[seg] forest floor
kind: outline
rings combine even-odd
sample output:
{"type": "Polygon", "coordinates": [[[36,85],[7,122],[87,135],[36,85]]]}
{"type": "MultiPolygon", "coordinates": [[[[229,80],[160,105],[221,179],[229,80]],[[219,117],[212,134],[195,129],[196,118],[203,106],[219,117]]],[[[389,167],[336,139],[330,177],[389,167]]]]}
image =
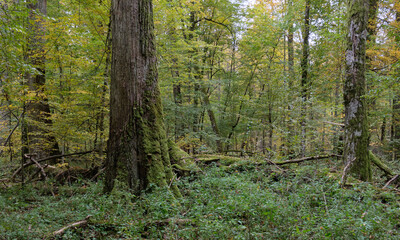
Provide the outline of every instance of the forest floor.
{"type": "Polygon", "coordinates": [[[28,185],[23,189],[19,186],[5,188],[0,185],[0,239],[400,239],[400,193],[391,187],[382,190],[382,185],[352,181],[345,189],[339,186],[340,173],[334,167],[321,163],[292,164],[286,167],[279,167],[271,165],[255,165],[249,164],[234,168],[223,169],[213,163],[196,174],[181,178],[177,181],[183,197],[175,200],[166,189],[154,188],[137,197],[126,191],[120,182],[110,196],[102,195],[102,183],[82,180],[71,185],[53,186],[50,192],[49,184],[39,183],[28,185]],[[92,216],[85,224],[66,229],[62,234],[54,235],[55,231],[76,222],[83,221],[88,215],[92,216]]]}

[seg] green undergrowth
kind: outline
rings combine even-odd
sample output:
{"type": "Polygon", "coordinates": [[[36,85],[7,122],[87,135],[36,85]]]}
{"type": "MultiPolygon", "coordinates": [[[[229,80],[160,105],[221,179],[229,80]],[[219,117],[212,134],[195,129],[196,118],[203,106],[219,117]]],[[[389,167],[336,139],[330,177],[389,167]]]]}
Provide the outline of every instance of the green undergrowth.
{"type": "Polygon", "coordinates": [[[372,239],[400,239],[400,199],[394,190],[382,190],[368,183],[355,184],[347,189],[340,188],[336,177],[326,169],[318,169],[314,166],[301,166],[283,170],[270,166],[258,166],[239,170],[225,171],[214,164],[197,174],[179,180],[178,185],[183,195],[182,199],[174,199],[166,189],[153,188],[138,197],[126,192],[121,185],[108,196],[101,194],[102,183],[77,183],[71,186],[60,186],[54,189],[55,198],[45,186],[27,186],[23,189],[18,188],[0,189],[0,239],[36,239],[51,238],[51,233],[63,227],[92,215],[88,225],[66,231],[59,239],[372,239]]]}

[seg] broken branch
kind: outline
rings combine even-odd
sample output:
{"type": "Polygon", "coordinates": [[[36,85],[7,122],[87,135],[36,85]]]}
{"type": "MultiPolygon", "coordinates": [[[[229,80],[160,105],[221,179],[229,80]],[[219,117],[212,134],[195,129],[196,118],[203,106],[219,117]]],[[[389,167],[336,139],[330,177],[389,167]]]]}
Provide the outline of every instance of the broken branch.
{"type": "Polygon", "coordinates": [[[53,236],[61,235],[62,234],[67,230],[70,228],[75,227],[79,227],[87,224],[89,219],[93,216],[89,215],[85,218],[85,219],[71,224],[60,229],[54,232],[53,231],[53,236]]]}
{"type": "Polygon", "coordinates": [[[399,178],[400,175],[395,175],[394,177],[387,182],[383,188],[384,189],[387,187],[399,178]]]}
{"type": "MultiPolygon", "coordinates": [[[[94,151],[92,150],[90,151],[81,152],[66,154],[56,155],[44,158],[35,161],[38,163],[42,162],[59,158],[71,156],[76,155],[82,155],[86,154],[91,153],[94,151]]],[[[31,158],[30,161],[27,162],[22,166],[17,169],[12,176],[11,179],[14,179],[17,174],[24,168],[32,165],[35,164],[32,160],[31,158]]]]}

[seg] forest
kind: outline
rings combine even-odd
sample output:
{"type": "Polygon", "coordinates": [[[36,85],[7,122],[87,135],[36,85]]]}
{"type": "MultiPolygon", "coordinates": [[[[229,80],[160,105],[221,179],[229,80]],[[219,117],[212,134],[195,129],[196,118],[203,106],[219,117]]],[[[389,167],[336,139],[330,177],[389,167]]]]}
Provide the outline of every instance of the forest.
{"type": "Polygon", "coordinates": [[[400,0],[24,0],[0,0],[0,239],[400,239],[400,0]]]}

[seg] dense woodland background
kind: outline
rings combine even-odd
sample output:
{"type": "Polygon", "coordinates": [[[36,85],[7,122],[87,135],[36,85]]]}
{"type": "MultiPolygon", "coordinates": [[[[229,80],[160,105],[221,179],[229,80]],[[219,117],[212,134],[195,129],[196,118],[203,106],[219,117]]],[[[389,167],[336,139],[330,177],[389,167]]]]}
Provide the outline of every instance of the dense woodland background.
{"type": "MultiPolygon", "coordinates": [[[[223,161],[222,153],[244,158],[268,159],[278,162],[310,156],[343,155],[345,58],[348,8],[346,1],[336,0],[235,1],[223,0],[154,0],[154,18],[159,82],[161,91],[167,137],[191,156],[202,154],[222,154],[209,159],[213,162],[223,161]]],[[[56,183],[46,177],[56,176],[57,183],[77,181],[76,171],[91,180],[98,179],[104,166],[109,129],[109,94],[111,63],[110,1],[96,0],[67,0],[47,1],[47,9],[43,9],[40,4],[2,0],[0,4],[0,127],[0,179],[5,189],[17,183],[31,183],[42,171],[48,185],[56,183]],[[60,161],[38,166],[37,172],[18,170],[29,159],[42,159],[60,155],[60,161]],[[43,167],[54,170],[45,173],[43,167]]],[[[369,146],[373,153],[390,166],[390,178],[382,181],[380,172],[374,170],[374,179],[385,183],[399,172],[398,165],[400,154],[400,2],[396,0],[370,0],[368,29],[365,100],[368,107],[369,146]]],[[[212,178],[203,180],[211,186],[217,182],[217,177],[238,183],[214,169],[210,174],[212,178]]],[[[279,174],[268,172],[268,179],[290,179],[290,174],[278,167],[279,174]]],[[[183,180],[179,187],[189,192],[206,190],[183,180]]],[[[315,195],[322,202],[321,209],[336,205],[323,195],[315,195]]],[[[151,226],[144,224],[141,232],[164,226],[164,222],[151,222],[151,226]]],[[[253,215],[246,211],[246,217],[240,216],[250,237],[249,223],[253,215]]],[[[397,230],[381,230],[395,238],[399,228],[393,221],[387,224],[397,230]]],[[[265,176],[252,166],[250,170],[260,179],[265,176]]],[[[328,166],[339,171],[343,168],[339,160],[336,164],[328,166]]],[[[330,177],[317,173],[323,183],[329,182],[330,177]]],[[[106,208],[112,209],[112,200],[103,200],[106,208]]],[[[96,186],[87,194],[95,196],[99,191],[96,186]]],[[[291,238],[295,235],[273,235],[269,237],[291,238]]],[[[300,182],[310,177],[304,169],[300,182]]],[[[260,210],[268,219],[272,212],[260,210]]],[[[54,189],[49,191],[54,196],[60,194],[54,189]]],[[[236,173],[244,170],[240,168],[229,170],[236,173]]],[[[378,230],[372,227],[365,236],[378,230]]],[[[204,235],[194,232],[191,237],[204,235]]],[[[146,201],[153,201],[151,194],[146,201]]],[[[286,187],[278,186],[279,192],[286,187]]],[[[341,236],[332,234],[324,237],[341,236]]],[[[252,178],[246,175],[242,180],[252,178]]]]}
{"type": "MultiPolygon", "coordinates": [[[[309,23],[309,53],[306,60],[307,75],[304,80],[302,65],[304,54],[304,1],[257,1],[252,4],[248,2],[212,1],[154,1],[154,9],[160,81],[168,136],[176,141],[180,147],[191,153],[233,150],[264,154],[278,158],[327,152],[340,153],[340,139],[343,110],[344,53],[346,44],[346,5],[344,1],[321,1],[310,2],[309,23]],[[305,93],[306,101],[301,100],[305,93]]],[[[48,1],[47,16],[38,16],[28,21],[29,9],[22,3],[7,1],[1,5],[2,28],[1,33],[2,134],[3,143],[19,120],[25,104],[38,98],[46,98],[52,112],[48,117],[52,122],[48,130],[57,140],[62,153],[98,149],[101,158],[108,132],[108,93],[110,64],[109,1],[48,1]],[[43,50],[46,58],[45,71],[45,83],[39,91],[30,89],[25,76],[36,71],[27,51],[30,36],[29,21],[41,21],[45,30],[43,50]]],[[[374,12],[369,24],[373,34],[369,36],[368,51],[367,93],[371,146],[389,159],[396,159],[395,151],[398,141],[396,111],[398,100],[398,44],[397,1],[380,1],[370,10],[374,12]]],[[[18,127],[3,148],[3,157],[7,156],[11,163],[20,157],[22,128],[18,127]]]]}

